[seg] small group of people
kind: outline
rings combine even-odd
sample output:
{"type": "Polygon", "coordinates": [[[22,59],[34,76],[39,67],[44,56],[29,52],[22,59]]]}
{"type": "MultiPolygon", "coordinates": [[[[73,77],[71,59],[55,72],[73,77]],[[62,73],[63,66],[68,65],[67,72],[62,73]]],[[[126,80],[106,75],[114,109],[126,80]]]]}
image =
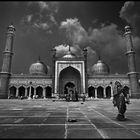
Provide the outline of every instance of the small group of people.
{"type": "Polygon", "coordinates": [[[113,95],[113,104],[115,108],[116,106],[118,110],[118,114],[116,118],[117,120],[122,121],[126,120],[125,116],[126,108],[127,110],[126,105],[126,104],[130,104],[129,92],[128,91],[125,87],[122,86],[120,82],[116,81],[114,86],[113,95]]]}
{"type": "Polygon", "coordinates": [[[78,92],[73,88],[69,87],[65,88],[67,89],[66,92],[66,101],[70,101],[70,100],[74,101],[78,101],[78,92]]]}

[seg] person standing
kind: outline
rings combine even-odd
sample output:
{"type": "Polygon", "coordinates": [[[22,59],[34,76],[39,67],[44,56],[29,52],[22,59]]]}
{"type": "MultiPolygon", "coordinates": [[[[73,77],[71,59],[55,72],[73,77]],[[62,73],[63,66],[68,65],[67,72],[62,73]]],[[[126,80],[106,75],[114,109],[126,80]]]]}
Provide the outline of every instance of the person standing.
{"type": "Polygon", "coordinates": [[[118,114],[116,118],[121,121],[125,120],[126,105],[126,103],[129,104],[130,102],[129,96],[129,92],[127,91],[126,90],[120,83],[121,82],[116,81],[115,84],[113,92],[113,101],[114,107],[117,107],[118,109],[118,114]]]}

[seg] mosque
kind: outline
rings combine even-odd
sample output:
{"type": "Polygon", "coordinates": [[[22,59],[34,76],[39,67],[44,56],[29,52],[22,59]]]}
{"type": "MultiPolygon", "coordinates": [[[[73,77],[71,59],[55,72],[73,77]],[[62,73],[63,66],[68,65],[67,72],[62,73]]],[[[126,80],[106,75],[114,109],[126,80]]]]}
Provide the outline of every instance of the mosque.
{"type": "Polygon", "coordinates": [[[79,56],[74,55],[71,51],[71,46],[67,45],[69,47],[69,51],[65,55],[61,57],[56,57],[56,51],[54,47],[53,51],[52,60],[53,61],[52,70],[52,75],[48,75],[48,65],[47,67],[39,57],[37,62],[30,65],[28,74],[11,74],[11,69],[13,50],[13,46],[15,31],[15,27],[11,24],[7,29],[6,43],[4,52],[3,53],[3,62],[0,74],[0,98],[14,98],[23,97],[28,99],[43,98],[43,99],[52,98],[60,99],[65,98],[70,91],[72,95],[71,100],[75,100],[76,96],[79,100],[84,96],[87,98],[95,99],[100,98],[100,99],[113,98],[113,87],[115,82],[118,81],[124,86],[126,87],[130,94],[130,97],[135,98],[139,98],[140,96],[139,90],[138,73],[136,72],[135,59],[135,53],[133,47],[132,40],[131,36],[132,36],[131,30],[129,26],[125,26],[125,34],[124,34],[126,41],[127,50],[126,54],[128,59],[128,74],[111,74],[109,66],[102,60],[99,59],[96,64],[92,65],[92,73],[90,76],[87,72],[87,50],[83,48],[83,55],[79,56]]]}

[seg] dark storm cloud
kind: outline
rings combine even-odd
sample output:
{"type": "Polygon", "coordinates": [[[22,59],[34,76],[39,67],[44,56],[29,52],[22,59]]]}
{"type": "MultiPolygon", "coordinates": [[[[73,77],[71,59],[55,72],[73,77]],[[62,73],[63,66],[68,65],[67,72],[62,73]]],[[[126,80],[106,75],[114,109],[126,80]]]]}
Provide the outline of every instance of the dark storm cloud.
{"type": "MultiPolygon", "coordinates": [[[[115,23],[107,23],[109,24],[104,23],[100,23],[99,22],[98,27],[95,28],[89,27],[89,29],[87,32],[85,29],[77,18],[72,18],[74,19],[66,19],[66,21],[62,21],[60,25],[60,29],[65,30],[65,34],[67,35],[67,39],[73,44],[73,48],[76,50],[76,49],[74,46],[74,44],[77,44],[82,51],[83,47],[87,47],[88,45],[88,69],[97,61],[99,54],[102,60],[103,59],[109,63],[111,65],[112,65],[117,68],[121,60],[126,60],[126,56],[124,54],[126,51],[126,44],[124,36],[123,38],[123,33],[118,27],[115,23]]],[[[140,48],[139,47],[140,38],[136,36],[133,37],[133,42],[136,49],[140,48]]],[[[64,50],[67,48],[63,46],[63,50],[59,45],[59,53],[63,54],[64,50]]],[[[98,22],[98,20],[95,21],[98,22]]]]}
{"type": "MultiPolygon", "coordinates": [[[[87,32],[76,17],[73,19],[66,19],[66,21],[62,21],[60,27],[60,29],[65,29],[65,32],[67,36],[67,40],[68,39],[73,43],[71,44],[76,44],[82,49],[83,47],[87,47],[88,49],[88,66],[90,67],[97,61],[99,53],[100,53],[100,55],[108,56],[108,57],[110,61],[112,57],[116,57],[124,51],[125,46],[125,42],[120,31],[118,30],[117,25],[112,23],[107,25],[103,24],[101,24],[101,26],[97,28],[93,28],[89,27],[90,28],[87,32]]],[[[119,58],[118,63],[120,60],[119,58]]],[[[117,63],[116,64],[117,66],[117,63]]]]}
{"type": "Polygon", "coordinates": [[[99,52],[100,53],[105,53],[110,56],[114,56],[115,55],[119,52],[125,47],[125,43],[123,38],[120,32],[117,28],[117,25],[112,23],[109,25],[104,25],[104,24],[99,28],[93,28],[92,32],[91,30],[90,33],[89,37],[91,41],[91,42],[95,43],[96,48],[99,52]]]}
{"type": "Polygon", "coordinates": [[[48,33],[52,33],[52,30],[55,25],[56,27],[58,23],[57,22],[55,18],[55,16],[57,13],[59,9],[59,3],[57,2],[50,2],[41,1],[37,2],[28,2],[27,5],[27,12],[22,19],[22,24],[26,24],[25,25],[33,27],[35,29],[39,30],[43,30],[48,33]]]}
{"type": "Polygon", "coordinates": [[[120,13],[120,17],[125,20],[126,20],[127,24],[128,23],[133,27],[136,34],[137,36],[137,34],[140,35],[139,30],[140,32],[140,26],[139,28],[140,22],[140,2],[128,1],[129,2],[125,2],[123,7],[121,9],[120,13]]]}
{"type": "MultiPolygon", "coordinates": [[[[82,55],[83,51],[82,53],[83,48],[87,48],[88,58],[87,57],[88,61],[88,71],[91,71],[89,70],[92,65],[96,62],[96,53],[89,45],[89,41],[90,43],[88,33],[81,24],[79,20],[77,19],[79,18],[68,18],[70,19],[66,19],[66,21],[62,21],[60,25],[60,30],[64,30],[64,34],[66,35],[66,39],[67,39],[69,44],[73,47],[71,47],[71,52],[75,54],[77,56],[78,56],[82,55]]],[[[58,54],[62,54],[64,55],[68,49],[65,46],[61,45],[59,46],[56,47],[56,48],[58,52],[58,54]]]]}
{"type": "Polygon", "coordinates": [[[122,35],[120,32],[117,28],[117,25],[112,23],[108,25],[102,24],[101,25],[101,26],[97,28],[93,28],[89,27],[91,29],[87,31],[86,31],[77,18],[73,18],[75,19],[66,19],[66,21],[62,21],[60,27],[60,29],[65,29],[65,34],[66,34],[68,39],[73,43],[71,44],[77,44],[81,47],[80,48],[86,47],[89,45],[93,47],[93,48],[97,50],[104,51],[106,50],[106,54],[107,53],[114,55],[115,52],[116,54],[116,50],[121,50],[123,45],[123,48],[125,44],[124,42],[124,38],[123,40],[122,35]]]}
{"type": "Polygon", "coordinates": [[[60,29],[64,29],[65,31],[66,36],[69,41],[72,45],[77,44],[82,47],[82,46],[85,47],[85,46],[88,41],[88,35],[86,31],[78,20],[77,18],[72,19],[71,17],[70,19],[66,19],[66,21],[62,21],[60,27],[60,29]]]}
{"type": "MultiPolygon", "coordinates": [[[[122,24],[120,20],[122,19],[134,25],[137,32],[133,38],[134,47],[136,48],[136,56],[140,58],[139,56],[140,48],[139,43],[140,45],[139,30],[139,16],[138,7],[139,3],[133,2],[107,2],[90,2],[54,2],[39,1],[35,2],[15,2],[11,5],[12,2],[8,2],[5,7],[1,5],[0,11],[0,16],[2,20],[0,24],[2,24],[1,27],[8,23],[15,18],[16,24],[15,23],[16,31],[16,37],[14,43],[14,49],[15,54],[13,58],[13,72],[16,73],[25,71],[27,74],[29,66],[37,60],[39,55],[40,55],[44,63],[46,58],[46,64],[51,67],[52,59],[50,50],[55,47],[57,51],[57,56],[60,57],[66,54],[70,44],[72,53],[78,56],[82,54],[82,49],[86,47],[88,50],[88,72],[90,72],[92,65],[97,63],[99,52],[101,56],[101,59],[107,63],[111,68],[111,72],[126,73],[127,71],[127,57],[125,56],[126,48],[125,44],[125,40],[123,36],[124,31],[121,26],[122,24]],[[120,12],[120,17],[116,14],[120,12]],[[5,16],[2,15],[4,11],[5,16]],[[120,68],[120,61],[122,66],[120,68]]],[[[138,64],[140,59],[137,59],[138,64]]]]}
{"type": "Polygon", "coordinates": [[[140,23],[140,2],[128,1],[127,3],[126,1],[121,9],[120,13],[120,17],[128,23],[129,23],[132,28],[133,35],[133,39],[134,47],[136,51],[136,55],[138,66],[137,64],[138,69],[140,68],[139,65],[140,61],[139,63],[140,57],[140,25],[139,27],[140,23]]]}

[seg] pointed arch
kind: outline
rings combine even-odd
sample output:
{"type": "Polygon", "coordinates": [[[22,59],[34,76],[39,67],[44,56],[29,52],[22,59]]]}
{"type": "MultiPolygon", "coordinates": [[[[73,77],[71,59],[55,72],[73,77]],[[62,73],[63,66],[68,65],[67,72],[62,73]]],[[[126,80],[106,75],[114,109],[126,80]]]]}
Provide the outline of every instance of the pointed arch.
{"type": "Polygon", "coordinates": [[[76,69],[70,66],[66,68],[61,71],[59,77],[59,88],[60,94],[64,94],[65,89],[65,85],[68,83],[70,83],[70,82],[74,84],[75,88],[78,93],[81,93],[81,77],[80,79],[81,75],[80,77],[80,72],[76,69]]]}
{"type": "Polygon", "coordinates": [[[25,87],[24,86],[20,86],[19,89],[19,94],[17,95],[21,96],[25,96],[25,87]]]}
{"type": "Polygon", "coordinates": [[[47,86],[46,89],[46,98],[50,98],[52,95],[52,88],[49,86],[47,86]]]}
{"type": "Polygon", "coordinates": [[[10,93],[9,97],[12,98],[16,98],[16,92],[17,88],[14,86],[10,87],[9,91],[10,89],[10,93]]]}
{"type": "Polygon", "coordinates": [[[91,85],[88,89],[88,97],[95,97],[95,88],[92,86],[91,85]]]}
{"type": "Polygon", "coordinates": [[[100,85],[97,89],[97,98],[103,98],[103,87],[101,86],[100,85]]]}
{"type": "Polygon", "coordinates": [[[36,89],[36,95],[38,95],[38,98],[42,98],[43,94],[43,88],[40,86],[39,85],[36,89]]]}
{"type": "Polygon", "coordinates": [[[111,88],[112,87],[108,86],[106,88],[106,98],[111,98],[111,88]]]}

